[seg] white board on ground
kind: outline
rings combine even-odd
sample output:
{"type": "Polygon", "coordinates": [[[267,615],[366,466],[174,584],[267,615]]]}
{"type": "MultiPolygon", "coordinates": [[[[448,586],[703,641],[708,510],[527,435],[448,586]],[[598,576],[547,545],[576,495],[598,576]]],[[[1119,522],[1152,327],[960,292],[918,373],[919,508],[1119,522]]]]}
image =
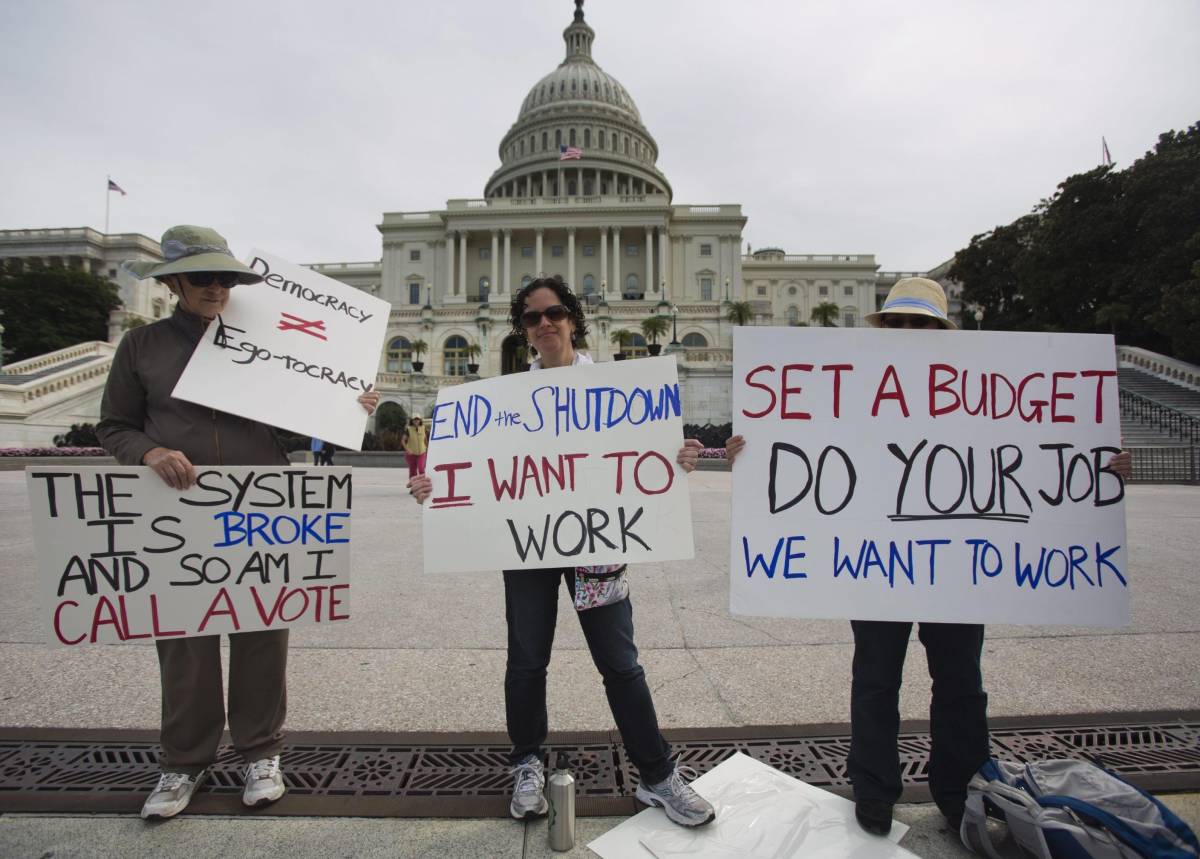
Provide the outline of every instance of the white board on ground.
{"type": "Polygon", "coordinates": [[[441,389],[431,419],[427,472],[434,486],[423,513],[425,572],[442,572],[555,567],[685,559],[694,555],[687,476],[675,461],[683,440],[680,396],[674,357],[661,357],[518,373],[441,389]]]}
{"type": "Polygon", "coordinates": [[[950,331],[735,328],[734,428],[748,443],[733,469],[730,608],[736,614],[795,617],[954,622],[1118,626],[1128,623],[1130,575],[1127,563],[1122,479],[1106,467],[1121,445],[1114,347],[1111,336],[950,331]]]}
{"type": "Polygon", "coordinates": [[[886,839],[866,834],[855,821],[853,802],[791,777],[744,754],[739,752],[691,783],[699,794],[714,804],[717,814],[713,823],[689,830],[671,822],[660,808],[646,809],[586,845],[603,859],[789,859],[794,856],[809,859],[898,859],[915,855],[897,845],[909,828],[896,820],[886,839]]]}
{"type": "Polygon", "coordinates": [[[64,467],[31,467],[26,470],[38,570],[41,626],[50,645],[70,646],[240,632],[343,621],[349,619],[350,598],[352,478],[350,468],[198,467],[198,483],[183,493],[173,489],[148,467],[64,467]]]}
{"type": "Polygon", "coordinates": [[[259,284],[234,286],[224,312],[208,326],[172,394],[179,398],[334,443],[355,450],[360,449],[368,415],[354,400],[374,385],[391,308],[388,302],[260,250],[252,250],[245,263],[266,279],[259,284]]]}

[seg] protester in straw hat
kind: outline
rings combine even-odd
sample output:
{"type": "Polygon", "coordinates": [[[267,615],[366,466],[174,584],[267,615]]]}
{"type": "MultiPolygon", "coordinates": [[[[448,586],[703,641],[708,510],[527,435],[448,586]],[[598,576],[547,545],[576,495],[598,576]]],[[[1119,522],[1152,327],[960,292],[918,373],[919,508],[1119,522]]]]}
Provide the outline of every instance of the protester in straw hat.
{"type": "MultiPolygon", "coordinates": [[[[263,279],[232,256],[224,237],[209,228],[185,225],[169,228],[162,237],[163,262],[128,263],[125,267],[139,277],[152,277],[166,284],[179,299],[172,316],[128,331],[117,348],[103,396],[97,434],[105,448],[123,465],[147,465],[174,489],[185,490],[196,482],[196,465],[288,465],[288,457],[273,429],[259,422],[173,398],[172,391],[206,329],[228,303],[232,287],[259,283],[263,279]]],[[[160,639],[155,641],[161,669],[162,717],[161,726],[162,774],[140,812],[144,818],[169,818],[182,811],[204,779],[216,755],[225,721],[219,635],[160,639]]],[[[230,634],[228,723],[234,746],[247,763],[243,802],[251,807],[280,799],[286,790],[279,764],[286,704],[287,629],[230,634]]],[[[378,404],[378,394],[372,390],[357,399],[370,414],[378,404]]]]}
{"type": "MultiPolygon", "coordinates": [[[[882,836],[891,831],[893,806],[903,793],[898,749],[899,697],[904,662],[913,624],[909,622],[851,620],[854,639],[851,697],[851,744],[846,767],[853,786],[857,820],[865,831],[882,836]]],[[[933,681],[930,726],[932,741],[929,775],[931,795],[952,828],[957,830],[961,823],[968,781],[990,755],[986,714],[987,696],[982,685],[981,658],[984,635],[983,624],[919,623],[918,637],[925,647],[929,671],[933,681]]],[[[865,316],[871,327],[894,329],[956,330],[957,326],[949,317],[946,295],[939,282],[914,276],[900,280],[891,289],[880,311],[865,316]]],[[[1111,459],[1107,467],[1126,478],[1131,477],[1131,462],[1127,450],[1111,459]]],[[[732,463],[746,445],[742,435],[727,440],[727,459],[732,463]]]]}

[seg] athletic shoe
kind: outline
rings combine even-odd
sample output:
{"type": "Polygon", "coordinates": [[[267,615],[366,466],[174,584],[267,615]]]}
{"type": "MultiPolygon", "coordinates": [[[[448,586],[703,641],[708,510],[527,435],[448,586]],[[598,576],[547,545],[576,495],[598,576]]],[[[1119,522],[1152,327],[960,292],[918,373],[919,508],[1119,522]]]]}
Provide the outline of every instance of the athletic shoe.
{"type": "Polygon", "coordinates": [[[659,784],[649,785],[643,781],[637,788],[636,799],[647,805],[661,807],[669,819],[682,826],[693,827],[704,825],[715,819],[715,810],[710,803],[694,791],[688,782],[697,776],[696,771],[689,767],[681,767],[676,765],[670,776],[659,784]]]}
{"type": "Polygon", "coordinates": [[[890,832],[892,825],[892,816],[893,808],[892,804],[880,801],[862,800],[856,802],[855,809],[856,818],[861,828],[872,835],[885,836],[890,832]]]}
{"type": "Polygon", "coordinates": [[[280,756],[276,755],[270,758],[260,759],[248,764],[242,801],[248,807],[262,806],[276,801],[284,795],[287,789],[280,768],[280,756]]]}
{"type": "Polygon", "coordinates": [[[195,775],[175,772],[163,772],[155,788],[147,798],[139,815],[144,819],[165,819],[175,816],[188,805],[193,795],[207,776],[208,770],[206,769],[195,775]]]}
{"type": "Polygon", "coordinates": [[[512,770],[514,781],[513,795],[510,804],[510,815],[516,819],[526,819],[543,816],[548,813],[548,803],[544,795],[545,780],[543,763],[539,758],[531,754],[522,759],[512,770]]]}

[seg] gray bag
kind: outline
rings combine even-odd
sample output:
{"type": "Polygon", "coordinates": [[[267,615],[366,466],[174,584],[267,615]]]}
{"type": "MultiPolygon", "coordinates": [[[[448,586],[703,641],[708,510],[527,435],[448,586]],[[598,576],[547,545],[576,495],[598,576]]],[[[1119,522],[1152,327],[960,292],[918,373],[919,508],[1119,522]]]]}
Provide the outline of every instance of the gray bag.
{"type": "Polygon", "coordinates": [[[1200,844],[1188,826],[1155,798],[1100,767],[1082,761],[1054,760],[1022,765],[989,760],[970,781],[960,835],[964,844],[979,855],[1000,859],[987,830],[987,811],[1005,820],[1012,838],[1027,855],[1043,859],[1195,859],[1200,856],[1200,844]]]}

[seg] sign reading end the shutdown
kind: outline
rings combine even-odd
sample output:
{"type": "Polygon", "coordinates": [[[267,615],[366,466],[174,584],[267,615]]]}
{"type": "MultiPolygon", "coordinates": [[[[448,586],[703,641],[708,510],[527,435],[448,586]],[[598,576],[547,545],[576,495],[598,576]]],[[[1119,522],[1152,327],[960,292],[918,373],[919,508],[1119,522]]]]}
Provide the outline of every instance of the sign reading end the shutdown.
{"type": "Polygon", "coordinates": [[[876,620],[1119,626],[1129,622],[1129,587],[1122,481],[1107,465],[1120,450],[1119,404],[1113,340],[1107,336],[887,330],[736,329],[733,383],[734,428],[748,443],[734,467],[730,610],[737,614],[876,620]]]}
{"type": "Polygon", "coordinates": [[[170,488],[149,467],[71,468],[34,467],[26,470],[38,566],[41,617],[47,641],[64,646],[231,633],[342,621],[349,619],[351,476],[349,468],[301,469],[270,467],[199,467],[197,484],[183,493],[170,488]]]}

